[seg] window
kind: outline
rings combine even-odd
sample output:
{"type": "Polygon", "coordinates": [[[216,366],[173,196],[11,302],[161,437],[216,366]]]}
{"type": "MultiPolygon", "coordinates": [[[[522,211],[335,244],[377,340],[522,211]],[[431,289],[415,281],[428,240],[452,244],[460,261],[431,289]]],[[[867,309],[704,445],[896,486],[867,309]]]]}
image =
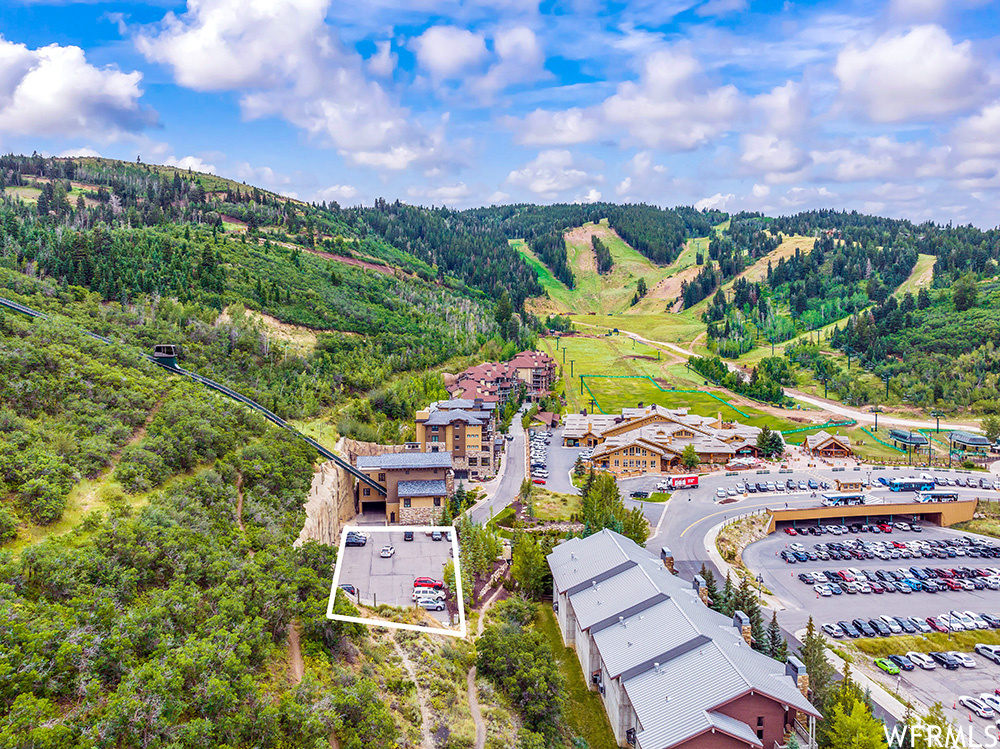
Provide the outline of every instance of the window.
{"type": "Polygon", "coordinates": [[[406,508],[410,508],[411,506],[411,499],[409,498],[404,498],[403,501],[403,507],[406,508]]]}
{"type": "Polygon", "coordinates": [[[381,482],[385,482],[386,478],[386,474],[383,472],[378,474],[378,481],[381,482]]]}
{"type": "Polygon", "coordinates": [[[439,429],[439,427],[437,426],[432,426],[431,430],[433,433],[437,433],[439,429]]]}
{"type": "Polygon", "coordinates": [[[363,492],[363,496],[370,496],[372,490],[368,487],[364,487],[363,492]]]}
{"type": "Polygon", "coordinates": [[[440,507],[441,505],[441,498],[439,497],[434,497],[434,506],[436,507],[440,507]]]}
{"type": "Polygon", "coordinates": [[[432,435],[431,440],[432,443],[436,443],[439,442],[439,436],[435,434],[436,435],[432,435]]]}
{"type": "Polygon", "coordinates": [[[481,458],[481,465],[484,466],[489,466],[490,464],[490,458],[487,456],[485,456],[481,458]]]}
{"type": "Polygon", "coordinates": [[[469,466],[477,466],[478,464],[478,459],[473,457],[469,457],[468,462],[469,466]]]}
{"type": "Polygon", "coordinates": [[[757,728],[756,732],[758,739],[763,740],[764,726],[764,716],[758,716],[757,723],[757,728]]]}

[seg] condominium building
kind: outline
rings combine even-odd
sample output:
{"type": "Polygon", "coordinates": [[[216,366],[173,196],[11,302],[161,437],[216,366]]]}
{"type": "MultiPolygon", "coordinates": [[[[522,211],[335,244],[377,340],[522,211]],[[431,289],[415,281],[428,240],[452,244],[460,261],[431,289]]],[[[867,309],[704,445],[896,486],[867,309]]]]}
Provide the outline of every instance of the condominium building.
{"type": "Polygon", "coordinates": [[[502,443],[496,441],[494,433],[496,403],[485,402],[483,398],[468,399],[457,398],[433,403],[427,409],[417,412],[415,419],[416,442],[422,452],[448,452],[452,454],[454,475],[455,479],[485,479],[493,476],[497,470],[502,443]]]}
{"type": "Polygon", "coordinates": [[[361,513],[382,513],[388,522],[414,525],[434,523],[440,518],[444,505],[454,491],[451,453],[446,451],[425,453],[412,451],[357,457],[356,467],[387,489],[384,496],[362,483],[358,485],[358,508],[361,513]]]}

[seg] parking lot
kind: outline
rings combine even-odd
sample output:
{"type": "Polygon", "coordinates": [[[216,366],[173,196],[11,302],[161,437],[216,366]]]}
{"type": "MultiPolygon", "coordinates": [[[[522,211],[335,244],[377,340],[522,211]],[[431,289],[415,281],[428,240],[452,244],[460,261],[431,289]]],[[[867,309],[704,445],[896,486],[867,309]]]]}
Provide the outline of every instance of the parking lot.
{"type": "MultiPolygon", "coordinates": [[[[387,604],[392,606],[409,607],[414,605],[412,598],[414,578],[422,575],[441,580],[446,563],[451,560],[452,544],[446,540],[434,541],[430,535],[431,529],[415,531],[413,541],[404,541],[404,530],[365,528],[368,539],[365,546],[347,546],[339,562],[339,585],[352,585],[356,588],[361,602],[367,605],[387,604]],[[395,552],[391,558],[380,558],[380,550],[385,545],[393,545],[395,552]]],[[[428,611],[430,615],[442,622],[448,622],[448,608],[440,611],[428,611]]]]}

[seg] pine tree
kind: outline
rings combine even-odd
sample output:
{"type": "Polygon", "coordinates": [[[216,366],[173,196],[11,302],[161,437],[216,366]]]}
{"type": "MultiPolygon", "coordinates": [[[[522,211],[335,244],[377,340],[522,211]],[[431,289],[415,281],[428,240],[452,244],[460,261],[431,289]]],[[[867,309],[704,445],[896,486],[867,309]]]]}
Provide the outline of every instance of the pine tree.
{"type": "Polygon", "coordinates": [[[813,696],[812,703],[822,708],[832,686],[835,674],[834,670],[827,660],[826,653],[825,639],[817,630],[811,616],[807,624],[807,628],[797,655],[804,664],[809,675],[810,686],[813,696]]]}
{"type": "Polygon", "coordinates": [[[713,572],[703,563],[699,574],[705,581],[706,592],[710,603],[709,604],[714,610],[718,610],[720,595],[717,586],[717,582],[713,572]]]}
{"type": "Polygon", "coordinates": [[[782,662],[786,661],[788,657],[788,648],[787,643],[782,634],[776,616],[776,612],[773,612],[771,621],[767,629],[766,637],[767,645],[765,652],[771,657],[782,662]]]}
{"type": "Polygon", "coordinates": [[[719,598],[719,603],[716,609],[721,613],[730,618],[734,615],[735,610],[735,592],[732,583],[730,573],[727,572],[723,590],[719,598]]]}

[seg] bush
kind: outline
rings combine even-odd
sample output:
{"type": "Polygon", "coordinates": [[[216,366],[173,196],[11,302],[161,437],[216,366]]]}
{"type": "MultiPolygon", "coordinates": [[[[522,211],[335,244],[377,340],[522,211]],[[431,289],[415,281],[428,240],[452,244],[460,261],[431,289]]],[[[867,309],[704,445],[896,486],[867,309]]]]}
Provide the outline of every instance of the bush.
{"type": "Polygon", "coordinates": [[[17,537],[18,518],[11,510],[5,507],[0,507],[0,545],[5,544],[17,537]]]}

